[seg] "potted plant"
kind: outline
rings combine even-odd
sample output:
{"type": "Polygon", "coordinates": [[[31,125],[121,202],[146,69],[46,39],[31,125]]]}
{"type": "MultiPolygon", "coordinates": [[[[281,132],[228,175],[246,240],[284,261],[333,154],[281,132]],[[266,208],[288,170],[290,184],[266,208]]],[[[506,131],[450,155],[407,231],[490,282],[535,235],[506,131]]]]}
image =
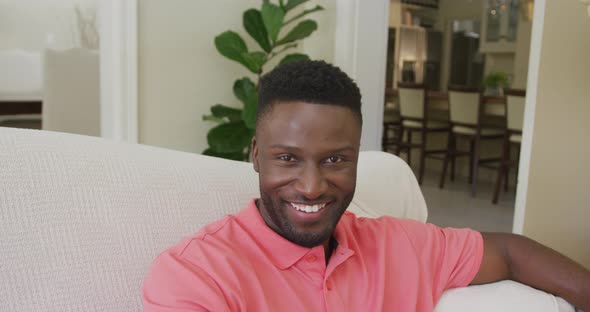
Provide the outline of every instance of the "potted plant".
{"type": "Polygon", "coordinates": [[[483,85],[485,89],[485,93],[488,95],[492,95],[499,96],[503,95],[503,89],[509,87],[510,83],[509,82],[509,78],[507,73],[500,71],[492,71],[484,78],[483,85]]]}
{"type": "Polygon", "coordinates": [[[226,58],[239,63],[252,73],[256,74],[256,82],[245,76],[236,80],[233,85],[233,93],[242,105],[241,109],[218,104],[211,107],[211,114],[203,115],[203,120],[208,120],[218,124],[207,133],[208,148],[202,154],[236,160],[248,160],[251,140],[255,132],[255,122],[258,97],[257,88],[258,82],[263,73],[271,69],[265,67],[269,61],[277,57],[282,57],[279,64],[310,58],[306,55],[299,53],[283,54],[287,51],[296,47],[301,40],[311,35],[317,28],[317,23],[309,19],[300,20],[309,14],[324,9],[318,5],[312,8],[300,11],[293,16],[294,8],[310,0],[279,0],[277,5],[267,0],[263,0],[260,10],[253,8],[243,12],[243,25],[246,31],[256,42],[261,50],[255,51],[249,50],[246,44],[239,34],[233,31],[226,31],[215,37],[214,41],[217,51],[226,58]],[[298,23],[284,34],[280,33],[284,28],[296,22],[298,23]]]}

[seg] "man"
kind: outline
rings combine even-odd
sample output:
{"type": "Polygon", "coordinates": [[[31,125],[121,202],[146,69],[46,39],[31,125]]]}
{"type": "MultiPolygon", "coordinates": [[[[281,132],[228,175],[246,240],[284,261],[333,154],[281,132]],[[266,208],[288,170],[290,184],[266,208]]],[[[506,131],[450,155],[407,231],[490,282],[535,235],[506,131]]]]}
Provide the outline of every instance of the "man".
{"type": "Polygon", "coordinates": [[[376,219],[359,218],[345,211],[354,196],[362,123],[360,91],[354,82],[339,69],[321,61],[306,61],[279,66],[260,81],[256,135],[252,143],[253,168],[259,173],[261,198],[252,201],[243,211],[207,226],[194,236],[184,240],[158,257],[144,283],[143,296],[145,311],[431,311],[445,289],[512,279],[561,296],[578,306],[590,311],[590,272],[568,259],[526,238],[508,234],[479,233],[468,229],[441,229],[433,225],[387,217],[376,219]]]}

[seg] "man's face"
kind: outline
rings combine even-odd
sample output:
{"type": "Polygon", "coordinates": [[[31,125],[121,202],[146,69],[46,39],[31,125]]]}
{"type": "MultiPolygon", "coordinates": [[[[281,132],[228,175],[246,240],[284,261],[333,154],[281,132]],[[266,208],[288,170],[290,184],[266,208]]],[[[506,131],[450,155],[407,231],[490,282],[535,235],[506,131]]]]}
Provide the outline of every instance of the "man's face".
{"type": "Polygon", "coordinates": [[[360,143],[361,124],[350,108],[338,106],[313,104],[302,102],[274,103],[269,113],[260,120],[252,148],[254,167],[259,174],[261,198],[258,207],[265,222],[276,232],[288,240],[305,247],[312,247],[327,243],[340,218],[350,203],[355,192],[357,163],[360,143]]]}

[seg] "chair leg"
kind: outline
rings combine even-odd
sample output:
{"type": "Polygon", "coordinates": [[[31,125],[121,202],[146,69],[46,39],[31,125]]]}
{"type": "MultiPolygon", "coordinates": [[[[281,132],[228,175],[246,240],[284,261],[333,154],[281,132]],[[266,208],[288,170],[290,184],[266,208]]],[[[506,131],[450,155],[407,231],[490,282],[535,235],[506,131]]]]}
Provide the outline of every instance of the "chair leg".
{"type": "Polygon", "coordinates": [[[412,130],[410,129],[408,129],[408,138],[407,143],[408,141],[407,158],[407,162],[411,169],[411,154],[412,146],[411,148],[412,140],[412,130]]]}
{"type": "Polygon", "coordinates": [[[475,197],[477,192],[478,172],[479,157],[480,147],[480,137],[476,136],[474,142],[473,158],[472,168],[473,172],[472,182],[471,187],[471,191],[472,197],[475,197]]]}
{"type": "MultiPolygon", "coordinates": [[[[448,135],[447,144],[447,150],[444,157],[443,164],[442,172],[439,183],[439,188],[441,189],[444,187],[446,176],[447,169],[450,158],[454,159],[454,152],[452,149],[454,139],[454,135],[451,131],[448,135]]],[[[452,166],[454,166],[453,164],[454,160],[451,162],[452,166]]],[[[453,176],[452,170],[451,172],[451,176],[453,176]]]]}
{"type": "Polygon", "coordinates": [[[456,154],[457,148],[456,146],[457,142],[456,138],[453,133],[450,134],[451,146],[451,166],[450,181],[454,181],[455,180],[456,166],[456,154]]]}
{"type": "Polygon", "coordinates": [[[504,143],[506,145],[504,149],[505,157],[503,154],[503,163],[505,162],[507,165],[505,169],[505,174],[504,189],[505,190],[503,191],[508,192],[509,188],[510,165],[509,165],[511,158],[511,153],[510,142],[508,141],[504,143]]]}
{"type": "Polygon", "coordinates": [[[506,174],[505,166],[501,165],[498,169],[494,190],[492,201],[493,204],[497,204],[498,202],[500,190],[502,182],[503,179],[506,174]]]}
{"type": "Polygon", "coordinates": [[[503,178],[505,179],[505,184],[507,184],[507,179],[509,171],[508,171],[510,156],[510,143],[507,137],[503,143],[502,153],[496,181],[492,201],[493,204],[497,204],[498,202],[501,185],[503,178]]]}
{"type": "Polygon", "coordinates": [[[469,162],[469,183],[472,184],[473,184],[473,168],[475,149],[475,136],[474,138],[470,138],[470,143],[469,162]]]}
{"type": "Polygon", "coordinates": [[[401,152],[404,134],[404,129],[403,125],[400,125],[399,132],[396,138],[396,142],[397,142],[395,149],[395,155],[399,156],[401,152]]]}
{"type": "Polygon", "coordinates": [[[426,129],[422,129],[421,132],[421,143],[420,148],[421,156],[420,154],[419,173],[419,177],[418,179],[419,185],[422,185],[424,173],[425,165],[426,151],[426,147],[427,133],[426,129]]]}

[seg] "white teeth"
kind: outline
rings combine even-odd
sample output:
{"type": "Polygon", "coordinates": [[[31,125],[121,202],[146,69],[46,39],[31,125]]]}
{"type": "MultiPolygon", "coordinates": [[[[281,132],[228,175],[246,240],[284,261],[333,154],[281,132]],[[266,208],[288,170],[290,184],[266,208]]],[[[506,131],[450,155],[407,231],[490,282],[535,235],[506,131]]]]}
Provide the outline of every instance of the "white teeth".
{"type": "Polygon", "coordinates": [[[296,209],[303,212],[309,213],[313,212],[317,212],[322,209],[326,206],[326,203],[319,204],[313,205],[304,205],[291,203],[292,206],[296,209]]]}

